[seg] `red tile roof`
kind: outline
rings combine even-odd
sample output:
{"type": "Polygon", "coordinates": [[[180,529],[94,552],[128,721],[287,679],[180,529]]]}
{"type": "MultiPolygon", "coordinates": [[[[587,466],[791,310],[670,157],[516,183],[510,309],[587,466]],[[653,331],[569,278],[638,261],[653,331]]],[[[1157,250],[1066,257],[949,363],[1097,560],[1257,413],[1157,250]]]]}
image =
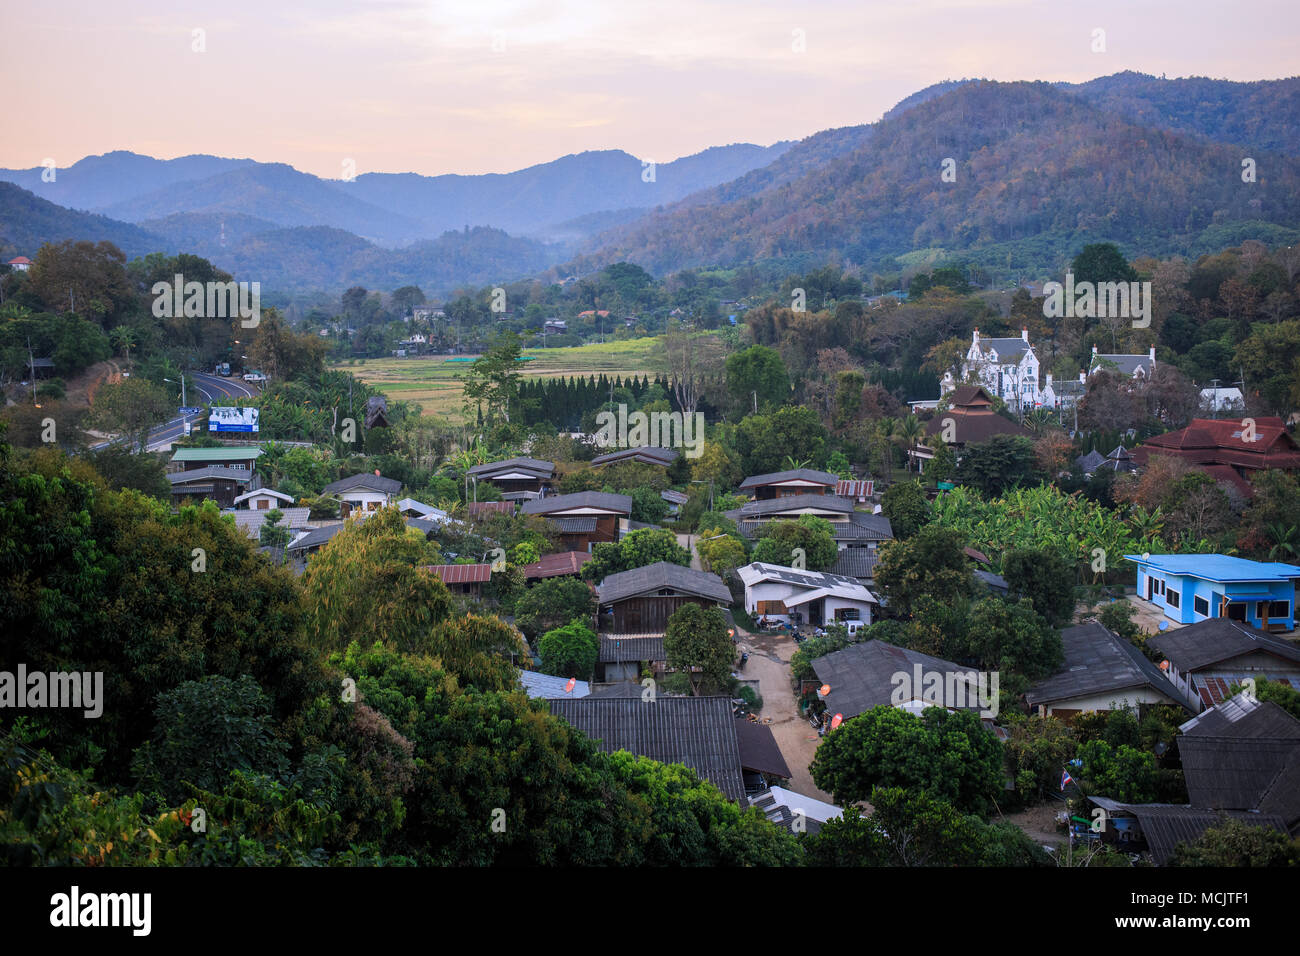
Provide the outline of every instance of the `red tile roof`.
{"type": "Polygon", "coordinates": [[[24,256],[19,256],[9,260],[8,264],[12,265],[25,264],[31,264],[32,260],[24,256]]]}
{"type": "Polygon", "coordinates": [[[422,566],[422,570],[430,572],[436,575],[446,584],[484,583],[490,581],[491,565],[486,563],[476,564],[458,564],[422,566]]]}
{"type": "Polygon", "coordinates": [[[1170,454],[1194,464],[1232,466],[1255,470],[1271,468],[1300,469],[1300,445],[1286,429],[1281,418],[1274,416],[1254,417],[1255,441],[1247,441],[1242,419],[1196,419],[1186,428],[1150,438],[1135,452],[1135,459],[1144,464],[1150,454],[1170,454]]]}
{"type": "Polygon", "coordinates": [[[525,566],[524,571],[526,579],[541,579],[557,576],[578,574],[583,564],[592,557],[589,553],[581,551],[568,551],[544,556],[538,561],[525,566]]]}

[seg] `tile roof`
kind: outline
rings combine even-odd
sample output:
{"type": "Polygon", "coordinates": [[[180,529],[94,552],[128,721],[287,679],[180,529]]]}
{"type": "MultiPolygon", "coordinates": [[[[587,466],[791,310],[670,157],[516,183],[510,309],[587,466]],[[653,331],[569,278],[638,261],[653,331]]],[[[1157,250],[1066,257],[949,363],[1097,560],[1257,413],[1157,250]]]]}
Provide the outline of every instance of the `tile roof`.
{"type": "Polygon", "coordinates": [[[757,772],[788,780],[793,775],[777,744],[771,726],[739,717],[735,722],[741,765],[744,770],[757,772]]]}
{"type": "Polygon", "coordinates": [[[1230,660],[1241,655],[1258,651],[1281,657],[1289,661],[1300,663],[1300,647],[1244,623],[1224,618],[1211,618],[1179,628],[1157,633],[1148,638],[1148,644],[1169,660],[1180,671],[1185,673],[1230,660]]]}
{"type": "Polygon", "coordinates": [[[364,472],[346,477],[325,486],[323,492],[327,494],[334,494],[357,490],[365,490],[388,494],[394,494],[400,491],[402,485],[400,481],[374,474],[370,472],[364,472]]]}
{"type": "Polygon", "coordinates": [[[840,481],[839,477],[828,472],[811,469],[795,469],[746,477],[739,486],[740,490],[777,484],[793,481],[811,482],[829,487],[835,487],[840,481]]]}
{"type": "Polygon", "coordinates": [[[771,499],[766,499],[747,502],[738,509],[739,519],[745,519],[806,509],[843,514],[849,514],[855,510],[853,501],[834,495],[812,494],[794,494],[771,499]]]}
{"type": "Polygon", "coordinates": [[[828,570],[832,574],[862,579],[873,579],[875,565],[879,562],[879,552],[873,549],[860,547],[841,548],[834,564],[828,570]]]}
{"type": "MultiPolygon", "coordinates": [[[[270,510],[240,510],[233,512],[228,512],[234,520],[236,525],[254,540],[260,540],[260,530],[270,510]]],[[[290,529],[299,529],[306,528],[310,513],[310,507],[280,509],[283,516],[277,527],[290,529]]]]}
{"type": "Polygon", "coordinates": [[[632,506],[631,496],[601,492],[588,491],[535,499],[524,502],[521,508],[522,513],[547,515],[562,511],[574,509],[594,509],[626,515],[630,515],[632,506]]]}
{"type": "Polygon", "coordinates": [[[1148,438],[1134,455],[1141,464],[1151,452],[1173,454],[1193,462],[1241,466],[1251,468],[1300,468],[1300,446],[1286,428],[1281,418],[1274,416],[1259,416],[1255,418],[1255,441],[1246,442],[1242,421],[1235,419],[1195,419],[1185,428],[1148,438]]]}
{"type": "Polygon", "coordinates": [[[1294,795],[1284,795],[1273,789],[1280,776],[1290,779],[1300,758],[1300,722],[1276,704],[1237,695],[1181,725],[1178,746],[1190,801],[1195,806],[1223,809],[1255,810],[1267,796],[1273,806],[1300,806],[1294,795]]]}
{"type": "Polygon", "coordinates": [[[597,589],[598,600],[602,606],[663,589],[670,589],[705,598],[729,605],[732,601],[730,590],[716,574],[696,570],[669,562],[661,561],[650,565],[610,575],[600,582],[597,589]]]}
{"type": "Polygon", "coordinates": [[[597,525],[597,516],[578,516],[576,517],[552,517],[548,519],[555,525],[561,534],[574,534],[595,532],[597,525]]]}
{"type": "Polygon", "coordinates": [[[534,474],[535,476],[548,478],[554,475],[555,467],[554,463],[547,461],[526,457],[516,457],[508,459],[474,466],[467,470],[467,474],[479,478],[489,479],[498,474],[517,471],[534,474]]]}
{"type": "Polygon", "coordinates": [[[667,660],[663,645],[663,635],[644,635],[602,634],[599,641],[598,663],[615,663],[649,661],[654,662],[667,660]]]}
{"type": "Polygon", "coordinates": [[[1032,705],[1053,703],[1078,697],[1115,692],[1140,687],[1147,687],[1168,697],[1170,701],[1188,707],[1181,694],[1158,667],[1150,661],[1131,643],[1095,621],[1088,621],[1061,631],[1064,654],[1062,669],[1055,674],[1033,685],[1025,694],[1026,701],[1032,705]]]}
{"type": "Polygon", "coordinates": [[[665,466],[669,466],[678,458],[679,454],[675,449],[655,446],[640,446],[634,448],[622,449],[606,453],[593,458],[591,464],[596,467],[625,460],[633,460],[641,463],[665,466]]]}
{"type": "Polygon", "coordinates": [[[590,696],[579,700],[556,700],[549,702],[550,710],[590,737],[600,741],[601,749],[609,752],[623,750],[664,763],[682,763],[719,788],[731,800],[745,806],[744,784],[731,701],[724,697],[656,697],[653,703],[627,698],[599,698],[590,696]]]}
{"type": "MultiPolygon", "coordinates": [[[[893,679],[895,674],[906,674],[911,681],[918,663],[923,671],[967,675],[974,669],[878,640],[872,640],[850,646],[815,659],[810,663],[819,679],[832,688],[826,700],[828,711],[841,714],[847,720],[878,706],[893,706],[895,690],[899,686],[893,679]]],[[[974,686],[968,684],[971,695],[967,702],[969,709],[980,709],[974,686]]],[[[921,696],[924,688],[913,688],[913,697],[921,696]]]]}
{"type": "Polygon", "coordinates": [[[493,513],[514,514],[516,505],[514,501],[502,500],[503,501],[480,502],[467,502],[467,512],[470,517],[478,517],[493,513]]]}

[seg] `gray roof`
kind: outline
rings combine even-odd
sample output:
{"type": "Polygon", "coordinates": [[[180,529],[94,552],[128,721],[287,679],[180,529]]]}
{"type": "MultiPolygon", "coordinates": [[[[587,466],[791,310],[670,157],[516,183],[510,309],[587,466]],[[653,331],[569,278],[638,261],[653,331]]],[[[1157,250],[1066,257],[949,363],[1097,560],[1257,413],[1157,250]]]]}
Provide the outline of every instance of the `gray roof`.
{"type": "Polygon", "coordinates": [[[549,709],[589,737],[600,741],[601,749],[607,752],[623,750],[661,762],[683,764],[714,784],[732,801],[745,805],[743,775],[731,702],[727,697],[687,697],[677,698],[659,696],[649,703],[640,699],[587,697],[580,700],[553,700],[549,709]]]}
{"type": "Polygon", "coordinates": [[[170,473],[166,476],[172,485],[185,484],[200,480],[210,482],[216,479],[230,480],[242,483],[251,482],[253,473],[250,469],[233,468],[217,466],[207,466],[186,471],[170,473]]]}
{"type": "Polygon", "coordinates": [[[1269,794],[1285,771],[1288,778],[1296,773],[1295,765],[1300,759],[1300,722],[1276,704],[1237,695],[1182,725],[1178,744],[1190,800],[1195,806],[1248,810],[1257,809],[1267,796],[1273,806],[1292,808],[1300,815],[1296,794],[1283,794],[1280,788],[1269,794]]]}
{"type": "Polygon", "coordinates": [[[735,512],[740,519],[776,514],[797,509],[812,508],[842,514],[848,514],[854,512],[854,501],[835,495],[807,494],[797,494],[768,499],[748,502],[735,512]]]}
{"type": "Polygon", "coordinates": [[[631,496],[602,492],[588,491],[576,493],[544,497],[527,501],[522,504],[521,512],[525,514],[552,514],[558,511],[582,508],[593,508],[630,515],[632,506],[631,496]]]}
{"type": "Polygon", "coordinates": [[[739,486],[740,490],[790,481],[799,480],[814,482],[832,487],[836,486],[840,480],[838,476],[827,472],[810,469],[796,469],[747,477],[739,486]]]}
{"type": "Polygon", "coordinates": [[[1107,354],[1097,353],[1090,362],[1091,370],[1096,370],[1100,364],[1099,360],[1108,360],[1116,365],[1119,372],[1127,376],[1133,376],[1139,368],[1143,368],[1148,376],[1151,371],[1151,360],[1149,354],[1134,355],[1130,354],[1107,354]]]}
{"type": "Polygon", "coordinates": [[[642,463],[666,466],[670,465],[678,458],[678,452],[671,448],[652,446],[640,446],[633,448],[621,449],[603,454],[593,458],[591,464],[597,466],[627,460],[634,460],[642,463]]]}
{"type": "Polygon", "coordinates": [[[578,517],[556,517],[547,519],[557,526],[560,532],[566,534],[586,533],[595,532],[597,525],[597,516],[580,516],[578,517]]]}
{"type": "Polygon", "coordinates": [[[363,472],[338,480],[324,487],[323,492],[327,494],[334,494],[356,490],[366,490],[389,494],[395,494],[402,488],[401,482],[394,479],[388,478],[368,472],[363,472]]]}
{"type": "Polygon", "coordinates": [[[892,526],[889,519],[884,514],[871,514],[854,510],[849,516],[848,526],[832,522],[832,536],[837,540],[847,539],[884,541],[893,539],[892,526]]]}
{"type": "Polygon", "coordinates": [[[716,574],[696,570],[665,561],[661,561],[650,565],[610,575],[601,581],[597,589],[598,600],[602,605],[616,602],[640,595],[657,592],[662,589],[670,589],[705,598],[729,605],[732,601],[730,590],[716,574]]]}
{"type": "Polygon", "coordinates": [[[1285,824],[1281,817],[1237,810],[1219,811],[1213,809],[1171,804],[1127,804],[1094,795],[1091,801],[1109,811],[1129,812],[1136,816],[1153,861],[1158,865],[1164,865],[1172,855],[1177,843],[1192,843],[1209,828],[1219,826],[1228,818],[1287,833],[1285,824]]]}
{"type": "Polygon", "coordinates": [[[1006,594],[1009,590],[1009,586],[1005,579],[1001,576],[991,572],[976,569],[973,573],[975,577],[988,587],[992,591],[1002,594],[1006,594]]]}
{"type": "Polygon", "coordinates": [[[519,471],[533,474],[538,477],[549,478],[554,474],[555,466],[552,462],[526,457],[516,457],[499,461],[474,466],[469,469],[467,474],[479,478],[489,479],[500,473],[519,471]]]}
{"type": "Polygon", "coordinates": [[[735,723],[742,768],[747,771],[753,771],[788,780],[793,775],[778,746],[771,727],[768,725],[739,718],[735,723]]]}
{"type": "MultiPolygon", "coordinates": [[[[944,673],[968,673],[973,670],[945,660],[878,640],[874,640],[850,646],[815,659],[810,663],[819,680],[832,688],[826,700],[828,711],[841,714],[847,720],[877,706],[892,705],[896,685],[892,678],[897,673],[913,674],[915,665],[920,664],[923,670],[944,673]]],[[[915,687],[918,697],[924,689],[915,687]]]]}
{"type": "Polygon", "coordinates": [[[1187,708],[1184,698],[1158,667],[1146,658],[1138,648],[1094,620],[1064,629],[1061,634],[1064,650],[1064,664],[1060,671],[1032,686],[1024,696],[1030,705],[1047,704],[1082,696],[1121,691],[1139,687],[1149,687],[1187,708]]]}
{"type": "Polygon", "coordinates": [[[1026,351],[1030,349],[1030,344],[1025,342],[1023,338],[1016,337],[1014,338],[981,338],[979,344],[982,353],[986,353],[991,350],[996,350],[1001,364],[1015,364],[1019,362],[1026,351]]]}
{"type": "Polygon", "coordinates": [[[600,698],[640,698],[645,689],[639,682],[627,680],[610,683],[594,685],[589,696],[600,698]]]}
{"type": "Polygon", "coordinates": [[[1182,672],[1189,672],[1254,652],[1262,652],[1300,663],[1300,649],[1288,642],[1249,625],[1224,618],[1211,618],[1179,628],[1156,634],[1148,638],[1148,644],[1157,650],[1182,672]]]}
{"type": "Polygon", "coordinates": [[[1090,474],[1095,472],[1102,467],[1106,460],[1104,456],[1095,449],[1084,455],[1076,458],[1075,462],[1085,474],[1090,474]]]}
{"type": "Polygon", "coordinates": [[[830,573],[838,575],[856,578],[861,580],[872,579],[874,575],[874,569],[879,560],[879,552],[873,549],[862,547],[841,548],[834,564],[828,569],[830,573]]]}
{"type": "Polygon", "coordinates": [[[602,663],[610,663],[652,661],[666,661],[662,635],[654,636],[620,636],[600,635],[598,661],[602,663]]]}
{"type": "Polygon", "coordinates": [[[544,674],[534,671],[520,671],[519,682],[529,697],[539,699],[579,699],[588,696],[590,689],[587,681],[575,681],[573,691],[566,691],[567,678],[544,674]]]}
{"type": "MultiPolygon", "coordinates": [[[[260,531],[270,510],[241,510],[231,513],[237,527],[243,530],[253,539],[260,539],[260,531]]],[[[309,519],[310,508],[304,507],[278,509],[283,516],[277,527],[289,529],[298,529],[305,528],[309,519]]]]}
{"type": "Polygon", "coordinates": [[[288,545],[288,551],[298,551],[323,545],[335,535],[343,530],[345,526],[342,522],[314,529],[310,531],[305,535],[288,545]]]}

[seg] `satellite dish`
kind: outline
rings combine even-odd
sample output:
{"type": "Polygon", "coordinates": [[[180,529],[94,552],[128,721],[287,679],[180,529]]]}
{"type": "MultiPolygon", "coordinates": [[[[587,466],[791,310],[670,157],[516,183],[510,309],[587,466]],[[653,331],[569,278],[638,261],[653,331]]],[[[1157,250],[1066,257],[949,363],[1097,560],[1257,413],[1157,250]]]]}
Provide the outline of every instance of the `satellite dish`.
{"type": "Polygon", "coordinates": [[[822,697],[828,696],[831,691],[829,684],[823,684],[818,690],[818,695],[822,697]]]}
{"type": "Polygon", "coordinates": [[[1161,632],[1167,630],[1168,626],[1168,622],[1163,620],[1158,623],[1158,628],[1161,632]]]}
{"type": "Polygon", "coordinates": [[[840,713],[836,713],[832,719],[830,725],[832,730],[837,729],[841,724],[843,720],[843,715],[840,713]]]}

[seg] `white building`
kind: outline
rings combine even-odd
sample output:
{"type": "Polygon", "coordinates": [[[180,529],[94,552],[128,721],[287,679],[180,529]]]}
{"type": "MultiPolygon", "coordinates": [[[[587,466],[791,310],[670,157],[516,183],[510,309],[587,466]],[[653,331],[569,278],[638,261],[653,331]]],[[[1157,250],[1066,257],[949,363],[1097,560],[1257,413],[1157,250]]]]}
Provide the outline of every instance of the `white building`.
{"type": "Polygon", "coordinates": [[[395,494],[401,489],[401,482],[370,473],[361,473],[327,485],[323,490],[324,494],[336,497],[341,503],[341,517],[346,518],[350,511],[373,512],[392,504],[395,494]]]}
{"type": "Polygon", "coordinates": [[[1127,377],[1149,380],[1156,367],[1155,347],[1152,346],[1147,354],[1121,354],[1099,353],[1094,344],[1088,374],[1095,372],[1105,363],[1113,363],[1119,372],[1127,377]]]}
{"type": "Polygon", "coordinates": [[[880,604],[875,596],[856,578],[821,572],[814,572],[758,562],[739,568],[737,574],[745,586],[744,606],[750,615],[788,623],[797,613],[799,622],[819,625],[860,621],[867,627],[872,623],[872,606],[880,604]]]}
{"type": "Polygon", "coordinates": [[[264,511],[278,508],[282,509],[293,506],[295,500],[292,496],[267,488],[262,488],[257,490],[247,492],[234,498],[234,504],[237,509],[260,510],[264,511]]]}
{"type": "MultiPolygon", "coordinates": [[[[1021,338],[991,338],[981,339],[979,329],[974,329],[971,346],[962,365],[962,381],[980,384],[991,394],[999,397],[1013,409],[1028,409],[1043,402],[1039,385],[1039,361],[1029,341],[1028,329],[1022,329],[1021,338]]],[[[941,391],[944,395],[958,385],[949,372],[941,384],[941,391]]]]}

